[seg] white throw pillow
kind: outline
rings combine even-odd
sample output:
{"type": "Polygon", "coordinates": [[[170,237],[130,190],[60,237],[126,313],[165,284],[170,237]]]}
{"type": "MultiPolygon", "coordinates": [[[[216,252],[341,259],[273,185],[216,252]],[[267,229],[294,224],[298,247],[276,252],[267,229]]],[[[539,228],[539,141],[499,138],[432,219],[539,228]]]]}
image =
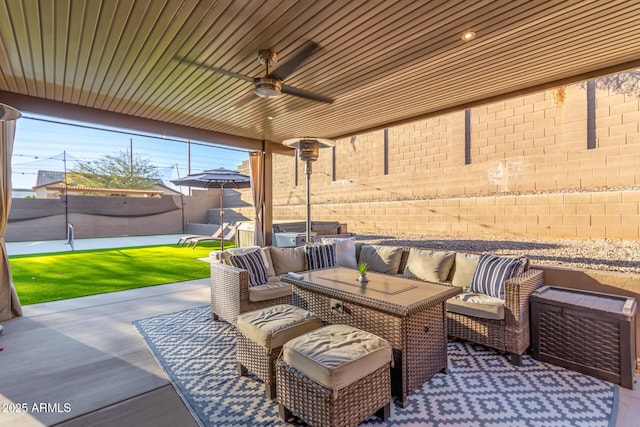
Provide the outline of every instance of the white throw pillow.
{"type": "Polygon", "coordinates": [[[335,244],[338,266],[348,268],[357,268],[356,249],[356,245],[355,240],[348,238],[322,238],[322,244],[335,244]]]}

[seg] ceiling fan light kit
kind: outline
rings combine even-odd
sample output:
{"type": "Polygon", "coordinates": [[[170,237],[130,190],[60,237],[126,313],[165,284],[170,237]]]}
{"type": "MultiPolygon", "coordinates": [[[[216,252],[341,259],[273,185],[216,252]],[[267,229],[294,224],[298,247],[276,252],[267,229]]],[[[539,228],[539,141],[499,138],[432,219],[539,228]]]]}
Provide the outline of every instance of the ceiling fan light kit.
{"type": "Polygon", "coordinates": [[[258,96],[264,98],[273,98],[278,97],[281,93],[282,85],[280,81],[276,79],[268,77],[263,77],[259,78],[254,78],[254,93],[258,96]]]}

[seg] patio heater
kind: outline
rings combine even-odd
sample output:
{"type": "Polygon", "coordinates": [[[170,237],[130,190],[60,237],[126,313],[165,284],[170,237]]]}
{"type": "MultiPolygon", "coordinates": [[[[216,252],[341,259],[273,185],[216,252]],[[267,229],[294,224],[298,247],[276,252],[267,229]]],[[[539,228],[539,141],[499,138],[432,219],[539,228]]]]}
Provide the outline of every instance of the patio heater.
{"type": "Polygon", "coordinates": [[[299,156],[301,160],[305,161],[306,187],[306,243],[307,245],[312,243],[311,234],[311,221],[310,192],[310,179],[312,171],[312,163],[318,159],[319,155],[319,149],[324,148],[333,147],[335,144],[333,140],[323,138],[304,137],[298,138],[288,139],[282,142],[284,145],[299,149],[299,156]]]}

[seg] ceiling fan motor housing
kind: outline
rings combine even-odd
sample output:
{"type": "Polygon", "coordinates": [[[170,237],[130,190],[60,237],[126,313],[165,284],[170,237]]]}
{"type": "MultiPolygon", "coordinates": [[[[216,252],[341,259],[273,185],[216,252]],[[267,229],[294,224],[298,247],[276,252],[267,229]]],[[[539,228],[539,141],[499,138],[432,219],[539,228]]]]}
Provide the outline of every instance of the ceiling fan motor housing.
{"type": "Polygon", "coordinates": [[[273,98],[278,97],[281,93],[281,82],[277,79],[272,78],[268,77],[263,77],[259,78],[254,78],[254,84],[255,88],[254,91],[256,95],[265,98],[273,98]]]}

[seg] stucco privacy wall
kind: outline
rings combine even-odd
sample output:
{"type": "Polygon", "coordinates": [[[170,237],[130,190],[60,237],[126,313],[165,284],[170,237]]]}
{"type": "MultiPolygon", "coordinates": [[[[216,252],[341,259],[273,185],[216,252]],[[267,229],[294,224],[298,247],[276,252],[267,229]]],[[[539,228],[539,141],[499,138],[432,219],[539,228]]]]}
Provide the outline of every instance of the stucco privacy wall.
{"type": "Polygon", "coordinates": [[[172,234],[183,232],[183,223],[207,223],[209,211],[220,207],[220,189],[209,189],[205,191],[194,191],[192,196],[181,196],[164,195],[160,198],[79,196],[70,196],[66,199],[12,199],[12,206],[5,235],[6,241],[54,240],[65,239],[67,231],[66,222],[73,224],[76,238],[108,237],[134,235],[172,234]]]}
{"type": "MultiPolygon", "coordinates": [[[[541,92],[470,109],[470,143],[468,155],[471,164],[465,164],[465,111],[460,111],[388,129],[386,175],[385,170],[385,131],[378,131],[338,140],[335,149],[335,168],[332,149],[321,150],[319,160],[313,164],[312,187],[313,218],[317,220],[337,220],[347,223],[351,232],[481,233],[526,235],[530,237],[640,239],[640,100],[636,97],[599,89],[595,90],[595,149],[587,149],[587,91],[584,84],[566,86],[564,102],[557,102],[554,91],[541,92]]],[[[304,218],[305,189],[303,162],[297,162],[297,184],[295,158],[275,155],[273,185],[274,219],[304,218]]],[[[246,190],[241,198],[251,204],[250,194],[246,190]]]]}

